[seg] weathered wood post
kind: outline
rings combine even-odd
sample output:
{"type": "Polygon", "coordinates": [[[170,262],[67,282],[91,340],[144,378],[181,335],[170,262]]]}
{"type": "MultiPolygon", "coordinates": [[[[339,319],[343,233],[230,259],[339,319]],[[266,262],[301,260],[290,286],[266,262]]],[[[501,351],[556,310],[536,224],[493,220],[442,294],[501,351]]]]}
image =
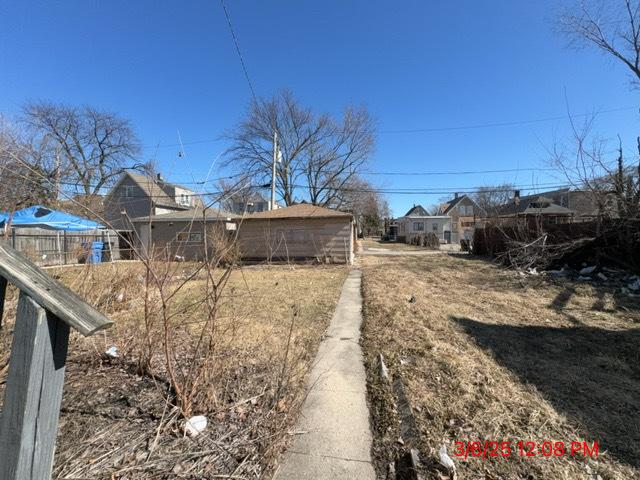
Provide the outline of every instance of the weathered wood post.
{"type": "Polygon", "coordinates": [[[18,306],[2,415],[0,422],[0,480],[19,480],[23,479],[44,480],[50,478],[52,469],[58,420],[63,388],[66,357],[70,327],[87,336],[111,325],[111,321],[87,304],[74,293],[51,278],[23,255],[7,246],[0,244],[0,276],[15,285],[21,291],[18,306]]]}
{"type": "Polygon", "coordinates": [[[4,302],[5,300],[7,284],[7,280],[3,277],[0,277],[0,330],[2,329],[3,323],[4,302]]]}

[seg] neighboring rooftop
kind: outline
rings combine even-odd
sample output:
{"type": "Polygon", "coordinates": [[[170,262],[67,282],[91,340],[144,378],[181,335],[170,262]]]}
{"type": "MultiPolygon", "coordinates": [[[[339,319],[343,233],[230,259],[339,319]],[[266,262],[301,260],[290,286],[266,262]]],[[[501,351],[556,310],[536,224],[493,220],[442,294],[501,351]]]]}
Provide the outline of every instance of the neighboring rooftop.
{"type": "Polygon", "coordinates": [[[537,215],[541,214],[550,215],[571,215],[575,212],[567,208],[554,203],[552,199],[541,195],[531,195],[524,197],[517,197],[513,199],[508,203],[499,207],[498,212],[498,216],[533,215],[537,215]]]}
{"type": "Polygon", "coordinates": [[[191,207],[177,203],[174,198],[170,196],[163,190],[162,185],[166,186],[184,188],[182,189],[189,190],[185,187],[171,184],[162,180],[158,180],[153,177],[129,171],[125,172],[152,200],[158,206],[176,209],[189,209],[191,207]]]}
{"type": "Polygon", "coordinates": [[[454,209],[456,205],[458,205],[463,199],[468,198],[471,200],[466,194],[461,195],[457,195],[456,193],[456,197],[440,205],[439,209],[439,213],[446,215],[454,209]]]}
{"type": "Polygon", "coordinates": [[[404,216],[408,217],[410,216],[417,217],[421,217],[430,216],[429,212],[424,208],[420,205],[414,205],[404,216]]]}
{"type": "Polygon", "coordinates": [[[259,219],[274,219],[297,218],[321,218],[352,217],[352,214],[307,203],[302,203],[290,206],[268,211],[259,212],[244,216],[244,220],[259,219]]]}

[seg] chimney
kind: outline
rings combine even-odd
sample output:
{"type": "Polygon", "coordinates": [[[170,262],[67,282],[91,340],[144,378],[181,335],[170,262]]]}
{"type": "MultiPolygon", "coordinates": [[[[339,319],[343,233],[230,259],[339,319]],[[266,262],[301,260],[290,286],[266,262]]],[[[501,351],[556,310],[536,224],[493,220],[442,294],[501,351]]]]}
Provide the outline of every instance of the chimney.
{"type": "Polygon", "coordinates": [[[457,192],[455,192],[454,197],[454,199],[458,199],[459,195],[459,193],[457,192]]]}
{"type": "Polygon", "coordinates": [[[519,205],[520,201],[520,190],[514,190],[514,203],[517,205],[519,205]]]}
{"type": "Polygon", "coordinates": [[[156,175],[157,179],[157,181],[162,181],[162,177],[161,173],[157,173],[156,175]]]}

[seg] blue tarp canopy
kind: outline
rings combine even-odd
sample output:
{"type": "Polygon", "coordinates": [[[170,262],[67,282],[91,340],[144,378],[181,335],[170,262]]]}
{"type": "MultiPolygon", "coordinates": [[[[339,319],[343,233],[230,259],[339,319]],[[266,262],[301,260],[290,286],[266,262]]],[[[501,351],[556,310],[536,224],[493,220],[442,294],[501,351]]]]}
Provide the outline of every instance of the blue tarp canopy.
{"type": "MultiPolygon", "coordinates": [[[[54,210],[41,206],[33,206],[14,212],[11,222],[11,226],[18,227],[34,227],[65,231],[85,231],[105,228],[102,225],[94,221],[60,211],[54,210]]],[[[0,227],[4,227],[5,223],[9,221],[10,214],[4,212],[0,212],[0,227]]]]}

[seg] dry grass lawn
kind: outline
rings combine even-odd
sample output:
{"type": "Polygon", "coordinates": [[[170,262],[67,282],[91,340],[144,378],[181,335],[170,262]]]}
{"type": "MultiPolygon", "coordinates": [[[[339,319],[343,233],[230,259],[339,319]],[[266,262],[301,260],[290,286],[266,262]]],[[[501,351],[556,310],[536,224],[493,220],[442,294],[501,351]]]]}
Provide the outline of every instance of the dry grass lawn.
{"type": "Polygon", "coordinates": [[[400,435],[395,413],[377,378],[377,354],[383,353],[391,373],[402,377],[420,431],[419,448],[425,459],[425,478],[446,479],[446,471],[437,466],[438,450],[443,442],[457,465],[458,479],[627,479],[640,477],[640,306],[637,299],[622,298],[611,288],[531,277],[523,279],[515,273],[474,257],[440,255],[420,257],[362,257],[364,306],[363,335],[370,381],[370,394],[376,437],[375,452],[381,472],[394,457],[400,435]],[[597,459],[534,456],[520,457],[516,448],[510,458],[458,458],[453,455],[455,442],[479,441],[537,442],[597,441],[601,449],[597,459]]]}
{"type": "Polygon", "coordinates": [[[364,249],[378,249],[401,251],[421,251],[426,249],[423,247],[419,247],[400,242],[391,242],[381,241],[379,237],[367,237],[359,240],[359,241],[364,249]]]}
{"type": "MultiPolygon", "coordinates": [[[[155,379],[136,371],[136,349],[140,342],[140,325],[144,318],[144,268],[138,262],[89,267],[50,269],[49,273],[71,287],[115,321],[114,328],[88,339],[74,335],[71,340],[53,478],[101,478],[124,479],[152,478],[229,478],[258,478],[267,474],[284,446],[287,432],[304,397],[306,376],[324,331],[328,325],[348,270],[343,266],[256,266],[234,271],[224,292],[216,327],[214,368],[208,373],[203,387],[207,396],[198,403],[209,407],[193,412],[208,416],[209,424],[205,433],[194,438],[184,437],[182,429],[184,419],[167,401],[167,388],[161,377],[155,379]],[[117,346],[120,356],[116,360],[103,354],[109,346],[117,346]]],[[[180,324],[179,335],[194,335],[206,314],[198,302],[205,289],[202,275],[189,281],[172,302],[172,318],[180,324]]],[[[3,392],[4,376],[14,319],[16,292],[12,290],[7,308],[8,326],[0,332],[0,396],[3,392]]],[[[170,282],[182,282],[191,265],[178,266],[170,282]]],[[[155,358],[160,370],[163,362],[155,358]]]]}

